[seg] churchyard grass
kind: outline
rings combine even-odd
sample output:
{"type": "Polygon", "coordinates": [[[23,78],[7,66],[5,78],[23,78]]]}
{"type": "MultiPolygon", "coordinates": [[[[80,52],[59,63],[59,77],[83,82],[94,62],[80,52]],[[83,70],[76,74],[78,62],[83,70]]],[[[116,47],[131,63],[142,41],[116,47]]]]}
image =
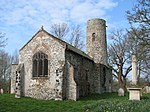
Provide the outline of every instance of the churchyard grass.
{"type": "Polygon", "coordinates": [[[125,96],[120,97],[116,94],[118,93],[105,93],[103,94],[97,94],[82,98],[80,100],[76,101],[67,100],[63,101],[47,100],[38,100],[30,98],[25,97],[20,99],[15,99],[14,95],[10,94],[0,94],[0,112],[150,112],[150,94],[143,94],[141,101],[129,101],[128,98],[128,94],[125,94],[125,96]]]}

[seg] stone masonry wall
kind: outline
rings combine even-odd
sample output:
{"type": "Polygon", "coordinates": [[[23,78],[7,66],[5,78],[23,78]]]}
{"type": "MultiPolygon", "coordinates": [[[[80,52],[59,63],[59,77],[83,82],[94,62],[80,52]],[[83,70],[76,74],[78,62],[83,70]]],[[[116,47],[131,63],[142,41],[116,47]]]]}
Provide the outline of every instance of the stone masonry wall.
{"type": "Polygon", "coordinates": [[[112,69],[111,69],[108,67],[106,67],[106,77],[107,77],[105,85],[106,87],[106,92],[112,92],[112,69]]]}
{"type": "Polygon", "coordinates": [[[101,87],[101,91],[104,92],[111,92],[111,88],[112,78],[112,73],[111,69],[104,65],[100,65],[101,69],[101,76],[100,81],[101,79],[101,85],[100,83],[101,87]]]}
{"type": "Polygon", "coordinates": [[[15,94],[15,98],[21,98],[19,97],[24,96],[24,65],[23,64],[19,64],[16,72],[16,87],[15,94]]]}
{"type": "Polygon", "coordinates": [[[95,73],[94,77],[95,81],[94,83],[95,93],[96,93],[111,92],[111,88],[112,78],[112,73],[111,69],[106,66],[102,64],[95,64],[94,71],[94,75],[95,73]]]}
{"type": "Polygon", "coordinates": [[[77,100],[79,97],[79,89],[77,84],[74,78],[74,74],[76,74],[76,69],[75,71],[74,65],[73,65],[68,61],[66,61],[66,63],[65,67],[66,65],[65,70],[66,71],[65,74],[64,80],[65,78],[64,83],[65,81],[64,86],[64,88],[65,92],[63,93],[67,93],[65,95],[65,99],[77,100]]]}
{"type": "Polygon", "coordinates": [[[93,73],[94,85],[94,89],[95,93],[99,93],[106,92],[110,90],[111,90],[111,78],[112,74],[111,73],[111,69],[108,68],[107,55],[107,50],[106,33],[106,21],[102,19],[96,18],[95,19],[91,19],[87,21],[87,39],[86,41],[87,53],[92,59],[93,57],[94,65],[93,73]]]}
{"type": "Polygon", "coordinates": [[[73,94],[77,93],[76,98],[78,99],[80,97],[85,96],[89,94],[94,93],[94,87],[93,89],[94,84],[93,75],[93,61],[81,56],[82,55],[79,55],[71,51],[67,50],[66,53],[66,59],[67,63],[69,63],[70,68],[67,68],[72,72],[68,73],[68,76],[66,76],[67,83],[66,83],[67,85],[66,87],[67,89],[66,95],[69,100],[71,95],[72,97],[73,95],[73,94]],[[74,90],[75,89],[77,90],[74,90]]]}
{"type": "Polygon", "coordinates": [[[59,82],[57,81],[62,82],[63,69],[65,62],[65,45],[55,38],[54,38],[50,35],[49,35],[42,30],[32,38],[20,51],[19,59],[19,63],[23,63],[24,65],[24,80],[25,78],[24,85],[24,91],[25,91],[24,95],[27,96],[39,99],[58,99],[56,100],[62,99],[62,83],[57,83],[59,82]],[[35,53],[39,51],[43,51],[42,52],[48,55],[48,77],[42,77],[36,78],[32,77],[32,58],[35,53]]]}
{"type": "Polygon", "coordinates": [[[93,62],[93,61],[83,57],[82,56],[75,53],[71,51],[67,50],[66,53],[66,60],[68,64],[69,62],[70,69],[68,66],[68,71],[72,71],[70,73],[66,73],[69,75],[65,78],[67,81],[65,89],[66,88],[67,88],[66,93],[67,99],[69,99],[73,98],[69,96],[73,96],[76,95],[76,99],[73,97],[74,99],[75,100],[86,95],[96,93],[111,92],[111,87],[112,73],[110,68],[109,68],[105,65],[101,64],[97,64],[93,62]]]}
{"type": "Polygon", "coordinates": [[[16,83],[16,73],[18,66],[18,64],[12,64],[11,67],[11,94],[14,94],[15,93],[16,83]]]}
{"type": "Polygon", "coordinates": [[[106,24],[105,20],[101,19],[97,19],[97,18],[95,19],[91,19],[87,21],[87,41],[86,39],[87,54],[93,58],[95,63],[100,63],[106,65],[107,65],[107,49],[106,34],[106,24]]]}

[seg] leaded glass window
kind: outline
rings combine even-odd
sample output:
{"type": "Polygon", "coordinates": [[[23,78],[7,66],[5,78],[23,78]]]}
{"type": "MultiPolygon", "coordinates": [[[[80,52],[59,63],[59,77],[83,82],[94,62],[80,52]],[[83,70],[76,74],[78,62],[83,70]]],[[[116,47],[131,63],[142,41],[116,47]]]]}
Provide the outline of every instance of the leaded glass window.
{"type": "Polygon", "coordinates": [[[48,75],[48,55],[47,55],[44,53],[40,51],[36,53],[33,55],[33,72],[32,70],[33,77],[47,77],[48,75]]]}

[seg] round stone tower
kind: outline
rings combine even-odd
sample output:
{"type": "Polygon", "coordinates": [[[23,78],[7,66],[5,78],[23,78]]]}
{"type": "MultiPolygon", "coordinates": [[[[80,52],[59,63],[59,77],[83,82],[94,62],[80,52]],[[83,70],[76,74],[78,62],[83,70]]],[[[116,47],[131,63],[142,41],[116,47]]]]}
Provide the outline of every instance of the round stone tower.
{"type": "Polygon", "coordinates": [[[95,63],[100,63],[106,65],[107,65],[107,49],[106,34],[106,21],[102,19],[94,18],[96,19],[91,19],[87,21],[87,38],[86,42],[87,54],[91,57],[93,58],[95,63]]]}

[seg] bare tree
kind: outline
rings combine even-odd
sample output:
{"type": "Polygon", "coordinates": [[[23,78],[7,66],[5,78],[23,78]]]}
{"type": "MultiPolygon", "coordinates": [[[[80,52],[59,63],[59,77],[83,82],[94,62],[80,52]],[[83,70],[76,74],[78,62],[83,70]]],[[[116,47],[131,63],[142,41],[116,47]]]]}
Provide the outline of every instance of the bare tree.
{"type": "Polygon", "coordinates": [[[61,39],[65,39],[63,38],[68,34],[69,30],[68,25],[65,23],[58,23],[60,24],[55,24],[51,25],[51,27],[50,32],[55,36],[61,39]]]}
{"type": "Polygon", "coordinates": [[[150,45],[150,7],[149,9],[150,5],[150,1],[148,0],[137,0],[137,4],[133,7],[131,11],[127,11],[127,18],[130,24],[131,24],[131,28],[132,30],[137,29],[143,34],[139,36],[139,34],[138,36],[136,32],[134,32],[134,33],[139,40],[140,38],[140,40],[145,42],[145,43],[150,45]]]}
{"type": "Polygon", "coordinates": [[[131,51],[135,54],[137,55],[138,63],[138,78],[139,80],[142,73],[144,77],[145,75],[147,78],[147,75],[150,75],[150,44],[147,44],[147,41],[144,41],[138,38],[143,36],[143,32],[142,34],[141,30],[135,29],[130,30],[132,31],[128,31],[128,35],[127,33],[129,39],[129,43],[128,43],[131,47],[132,45],[131,51]]]}
{"type": "Polygon", "coordinates": [[[0,88],[3,88],[4,90],[4,92],[9,92],[10,90],[10,82],[11,68],[11,64],[13,63],[14,64],[18,63],[18,54],[17,50],[12,54],[14,55],[9,55],[8,53],[3,50],[0,50],[0,58],[1,56],[0,63],[0,88]]]}
{"type": "Polygon", "coordinates": [[[67,42],[73,46],[79,49],[82,49],[84,46],[83,41],[82,37],[83,38],[82,30],[80,26],[81,25],[77,25],[69,28],[67,24],[66,23],[62,23],[60,24],[55,24],[51,25],[51,29],[50,32],[55,36],[67,42]]]}
{"type": "Polygon", "coordinates": [[[75,47],[79,49],[82,49],[84,47],[83,38],[82,40],[83,36],[82,31],[80,25],[76,25],[78,26],[75,26],[72,28],[70,36],[68,42],[69,43],[75,47]]]}
{"type": "Polygon", "coordinates": [[[3,88],[6,93],[7,88],[7,84],[6,84],[9,79],[10,76],[8,76],[7,72],[8,74],[9,62],[9,57],[8,53],[4,52],[6,51],[1,50],[0,53],[1,60],[0,61],[1,65],[0,63],[0,83],[1,81],[0,85],[2,89],[3,88]]]}
{"type": "Polygon", "coordinates": [[[122,30],[116,30],[118,31],[113,31],[111,34],[111,38],[113,41],[113,43],[109,46],[108,50],[109,64],[110,64],[113,71],[113,73],[114,77],[118,80],[120,87],[122,87],[125,91],[126,89],[126,78],[129,73],[130,72],[132,68],[131,69],[131,64],[128,64],[129,59],[130,61],[131,56],[130,49],[129,51],[130,47],[129,45],[128,47],[128,38],[124,35],[122,30]]]}
{"type": "MultiPolygon", "coordinates": [[[[133,53],[137,55],[138,65],[139,70],[138,71],[138,83],[141,75],[141,73],[145,76],[149,75],[150,71],[150,48],[148,44],[144,43],[145,42],[139,39],[134,34],[133,30],[125,32],[124,35],[122,30],[118,30],[111,33],[111,38],[113,41],[113,42],[109,47],[108,51],[109,59],[109,64],[112,65],[112,69],[114,72],[114,74],[113,74],[116,79],[118,79],[120,86],[121,87],[125,89],[126,89],[126,78],[129,73],[131,70],[132,69],[131,62],[132,61],[131,58],[132,53],[133,53]]],[[[137,31],[136,32],[138,36],[142,35],[142,33],[137,31]]]]}
{"type": "Polygon", "coordinates": [[[11,64],[18,64],[19,62],[19,54],[17,48],[12,55],[11,58],[11,64]]]}
{"type": "Polygon", "coordinates": [[[134,50],[138,56],[139,70],[139,77],[140,75],[140,71],[142,71],[145,76],[146,77],[150,77],[150,4],[150,0],[137,0],[137,4],[133,7],[131,11],[127,11],[127,18],[131,26],[131,30],[129,31],[128,32],[132,38],[130,39],[133,43],[134,40],[135,47],[136,46],[134,50]],[[149,76],[147,76],[148,74],[149,76]]]}
{"type": "Polygon", "coordinates": [[[0,32],[0,48],[6,46],[6,44],[7,38],[5,38],[5,34],[0,32]]]}

